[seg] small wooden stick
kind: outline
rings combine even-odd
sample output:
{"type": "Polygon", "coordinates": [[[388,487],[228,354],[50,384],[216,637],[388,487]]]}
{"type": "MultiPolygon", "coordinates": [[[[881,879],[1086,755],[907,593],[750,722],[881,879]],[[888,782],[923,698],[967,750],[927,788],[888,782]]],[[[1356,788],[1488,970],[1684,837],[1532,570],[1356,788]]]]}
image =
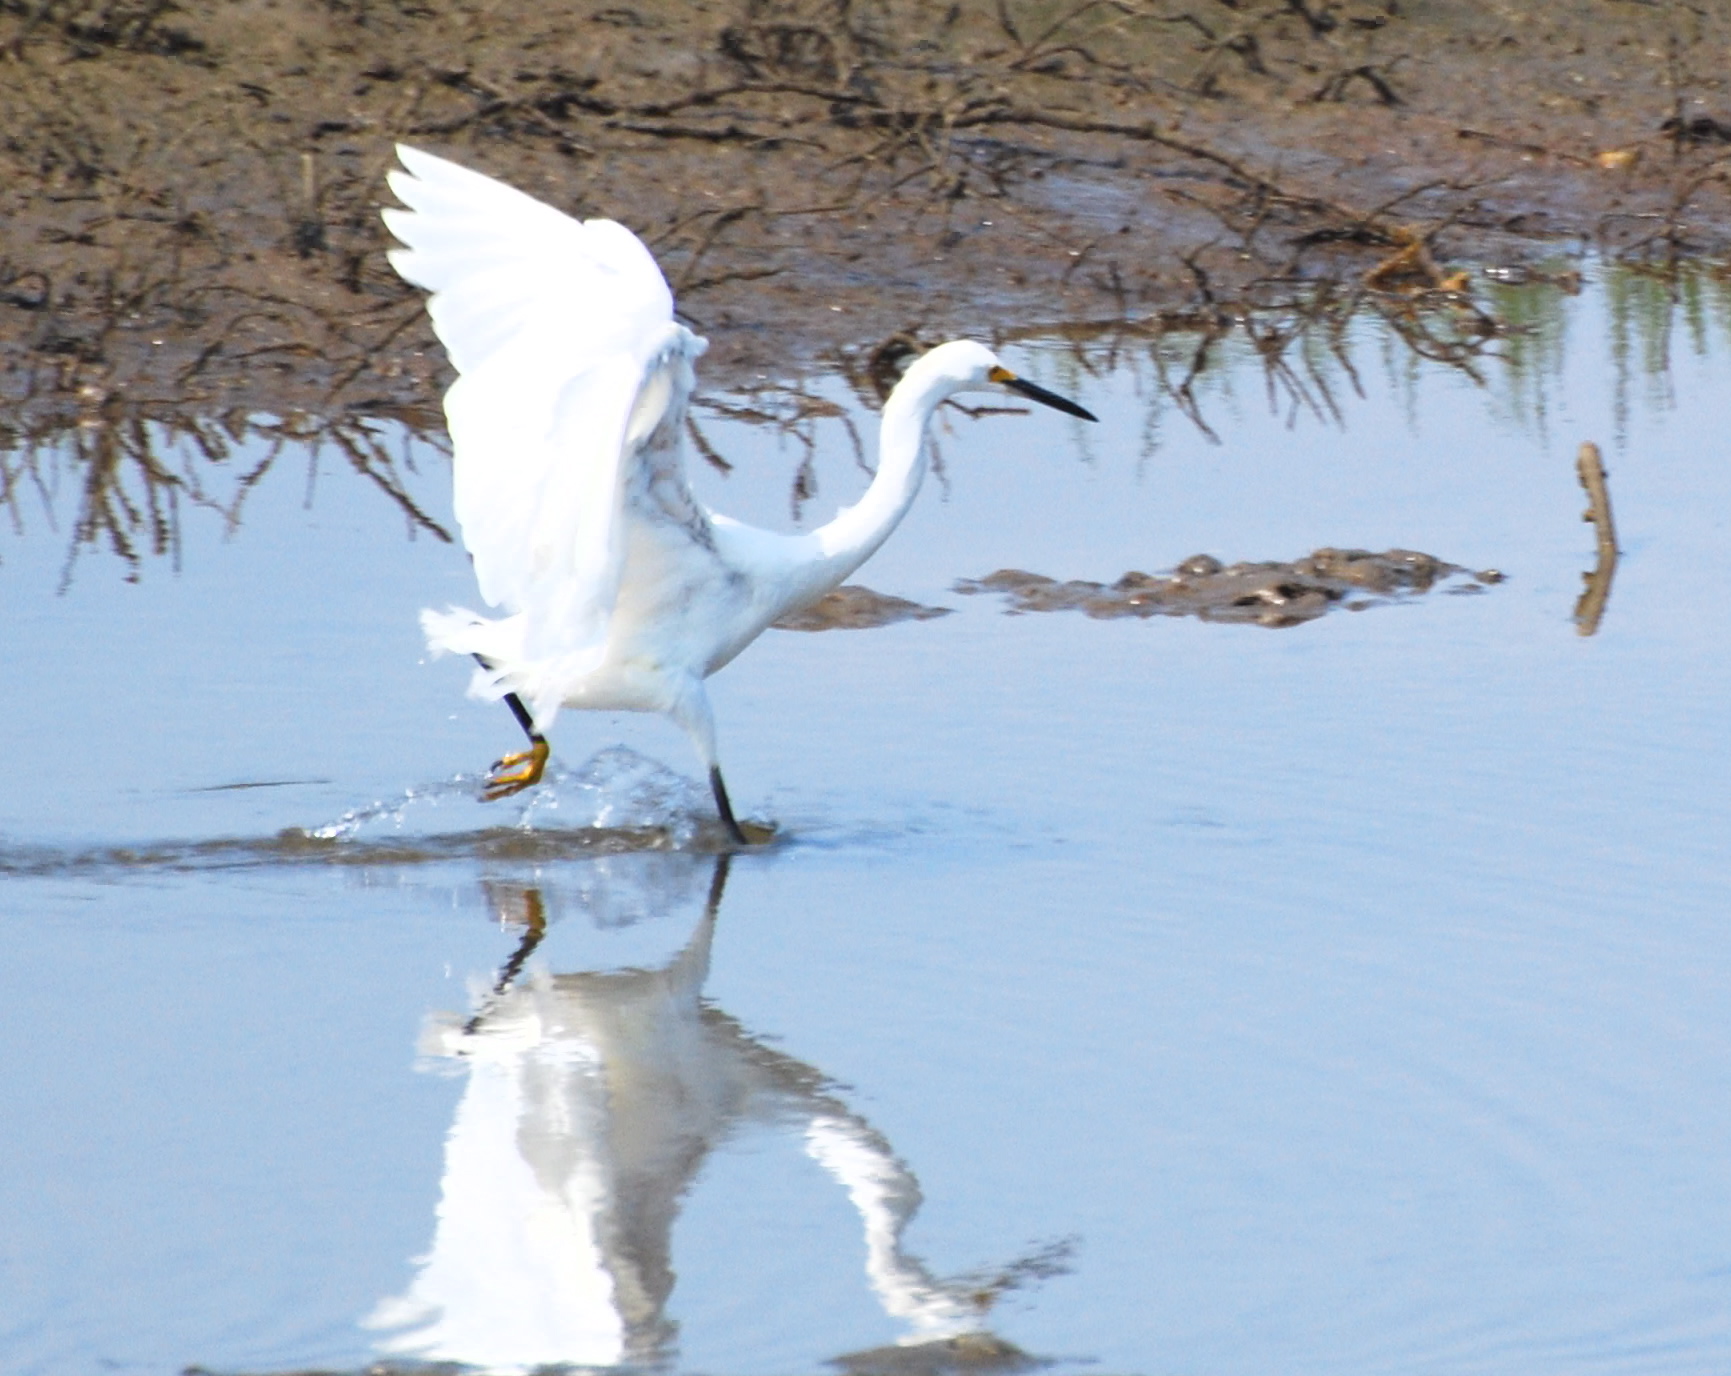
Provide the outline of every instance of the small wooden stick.
{"type": "Polygon", "coordinates": [[[1582,518],[1595,526],[1598,562],[1593,570],[1583,575],[1586,586],[1576,606],[1574,617],[1579,635],[1588,636],[1596,633],[1607,604],[1619,555],[1605,471],[1598,446],[1591,442],[1584,442],[1580,447],[1577,463],[1579,479],[1588,496],[1589,506],[1582,518]]]}

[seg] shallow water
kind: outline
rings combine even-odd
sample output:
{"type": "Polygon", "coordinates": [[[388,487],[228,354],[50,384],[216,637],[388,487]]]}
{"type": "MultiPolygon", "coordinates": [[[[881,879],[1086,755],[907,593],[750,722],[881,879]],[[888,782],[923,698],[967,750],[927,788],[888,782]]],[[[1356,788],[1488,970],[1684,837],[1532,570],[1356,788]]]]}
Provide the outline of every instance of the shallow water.
{"type": "MultiPolygon", "coordinates": [[[[422,661],[415,611],[475,599],[461,551],[422,534],[336,455],[283,459],[252,491],[238,529],[188,504],[174,561],[82,555],[60,595],[78,474],[49,502],[20,493],[0,575],[10,646],[0,794],[0,1001],[12,1051],[0,1064],[0,1366],[23,1373],[336,1370],[419,1356],[509,1370],[549,1361],[736,1373],[1014,1368],[1024,1357],[1099,1372],[1720,1372],[1731,1356],[1731,1033],[1724,555],[1731,490],[1722,329],[1619,328],[1634,289],[1622,280],[1546,305],[1542,332],[1468,375],[1414,359],[1372,320],[1348,332],[1362,395],[1333,371],[1341,418],[1291,406],[1242,347],[1197,387],[1213,444],[1127,352],[1111,367],[1053,341],[1010,351],[1020,367],[1105,417],[950,416],[941,474],[861,580],[954,615],[860,632],[771,633],[712,683],[735,801],[781,828],[776,844],[722,865],[685,741],[659,721],[566,715],[556,733],[566,772],[526,804],[475,804],[473,779],[514,737],[505,712],[465,701],[460,664],[422,661]],[[1187,558],[1288,559],[1325,546],[1417,549],[1509,580],[1469,597],[1437,592],[1288,629],[1028,614],[950,589],[1003,567],[1103,581],[1187,558]],[[1595,552],[1573,461],[1583,439],[1604,445],[1623,553],[1597,634],[1580,635],[1573,612],[1595,552]],[[1668,367],[1642,371],[1640,352],[1669,337],[1668,367]]],[[[723,510],[786,525],[798,437],[709,416],[705,433],[736,465],[699,481],[723,510]]],[[[838,419],[821,420],[804,521],[820,520],[864,483],[838,419]]],[[[404,482],[436,520],[448,520],[441,457],[422,449],[404,482]]],[[[807,390],[852,405],[839,379],[807,390]]]]}

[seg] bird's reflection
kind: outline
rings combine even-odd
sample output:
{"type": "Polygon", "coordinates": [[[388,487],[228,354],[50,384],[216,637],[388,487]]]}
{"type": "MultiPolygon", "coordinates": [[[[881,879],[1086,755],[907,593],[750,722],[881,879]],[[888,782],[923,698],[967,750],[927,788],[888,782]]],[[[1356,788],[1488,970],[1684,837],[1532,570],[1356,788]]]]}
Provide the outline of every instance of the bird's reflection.
{"type": "Polygon", "coordinates": [[[986,1329],[987,1312],[1002,1291],[1062,1268],[1059,1253],[1049,1248],[991,1275],[941,1280],[904,1246],[903,1235],[922,1198],[914,1174],[818,1070],[754,1039],[737,1021],[701,1000],[730,864],[715,858],[700,919],[682,950],[661,968],[560,974],[525,968],[548,928],[547,895],[535,887],[490,885],[494,911],[522,932],[521,942],[472,1017],[436,1016],[424,1036],[423,1051],[463,1062],[469,1077],[447,1141],[434,1241],[405,1295],[380,1304],[368,1323],[394,1331],[379,1344],[386,1353],[510,1370],[550,1364],[660,1366],[671,1360],[675,1326],[665,1312],[675,1283],[670,1240],[682,1200],[712,1149],[747,1123],[797,1127],[808,1153],[846,1190],[864,1226],[867,1278],[884,1310],[904,1328],[897,1345],[836,1359],[845,1370],[1008,1370],[1036,1363],[986,1329]]]}

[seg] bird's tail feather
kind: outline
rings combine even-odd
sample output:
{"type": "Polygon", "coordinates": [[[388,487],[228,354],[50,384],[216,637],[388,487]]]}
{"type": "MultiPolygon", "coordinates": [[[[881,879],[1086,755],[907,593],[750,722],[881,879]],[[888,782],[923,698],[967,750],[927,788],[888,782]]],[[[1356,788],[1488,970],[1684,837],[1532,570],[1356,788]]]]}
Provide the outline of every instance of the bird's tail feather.
{"type": "Polygon", "coordinates": [[[473,673],[468,691],[473,698],[497,701],[513,691],[528,704],[537,730],[548,731],[568,693],[580,679],[595,669],[600,655],[593,651],[536,659],[527,656],[525,646],[527,619],[521,614],[495,620],[455,606],[442,612],[423,609],[420,622],[433,655],[449,653],[473,657],[485,662],[473,673]]]}
{"type": "Polygon", "coordinates": [[[420,621],[430,650],[434,656],[453,654],[472,657],[481,662],[472,676],[468,692],[473,698],[497,701],[521,686],[516,680],[520,675],[523,633],[522,618],[489,619],[464,608],[451,607],[442,612],[429,609],[422,610],[420,621]]]}
{"type": "Polygon", "coordinates": [[[422,611],[420,620],[429,648],[435,656],[447,653],[483,657],[497,665],[521,659],[523,632],[520,616],[493,620],[463,608],[452,607],[442,612],[428,609],[422,611]]]}

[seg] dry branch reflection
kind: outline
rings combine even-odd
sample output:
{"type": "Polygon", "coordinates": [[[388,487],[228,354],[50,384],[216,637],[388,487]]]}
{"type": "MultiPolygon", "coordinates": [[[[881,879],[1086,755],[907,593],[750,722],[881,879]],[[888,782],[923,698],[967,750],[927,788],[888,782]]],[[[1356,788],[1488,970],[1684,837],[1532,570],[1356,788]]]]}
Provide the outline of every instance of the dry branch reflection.
{"type": "Polygon", "coordinates": [[[281,418],[232,411],[214,416],[167,407],[138,410],[95,405],[71,424],[0,433],[0,503],[10,515],[14,533],[28,537],[38,523],[68,539],[61,588],[69,586],[80,557],[90,551],[114,555],[129,582],[138,582],[148,559],[167,557],[178,571],[186,509],[209,511],[226,536],[242,530],[248,498],[269,475],[289,462],[315,474],[326,447],[341,455],[346,467],[382,494],[403,520],[410,538],[421,533],[450,544],[452,535],[424,509],[409,487],[427,453],[437,453],[444,444],[442,429],[426,428],[402,418],[288,416],[281,418]],[[64,506],[76,507],[69,521],[64,506]]]}
{"type": "MultiPolygon", "coordinates": [[[[1216,414],[1256,378],[1266,406],[1286,422],[1350,427],[1352,402],[1380,385],[1403,387],[1416,369],[1441,366],[1468,380],[1522,423],[1543,427],[1561,371],[1571,303],[1582,287],[1578,268],[1489,272],[1472,291],[1422,272],[1405,282],[1390,271],[1379,286],[1295,279],[1262,279],[1237,296],[1219,298],[1201,273],[1194,306],[1146,315],[999,332],[993,345],[1031,347],[1058,384],[1073,391],[1125,370],[1148,381],[1144,433],[1152,439],[1169,412],[1215,441],[1222,437],[1216,414]]],[[[275,415],[232,407],[214,411],[199,397],[135,402],[91,385],[58,410],[21,410],[0,427],[0,500],[16,538],[64,541],[63,587],[88,554],[107,554],[132,582],[156,559],[177,565],[189,520],[212,519],[227,536],[242,533],[251,493],[285,469],[310,475],[326,453],[374,488],[409,535],[451,540],[419,488],[431,455],[447,449],[442,416],[431,406],[372,405],[275,415]]],[[[797,526],[823,494],[820,452],[847,454],[855,471],[870,474],[860,419],[875,410],[906,364],[930,340],[912,329],[838,357],[832,379],[763,377],[748,388],[699,396],[689,418],[688,437],[697,456],[724,482],[734,470],[724,430],[744,426],[772,436],[788,458],[785,512],[797,526]]],[[[1637,385],[1663,397],[1674,335],[1682,330],[1698,350],[1731,326],[1731,284],[1711,265],[1677,265],[1671,270],[1603,264],[1612,335],[1606,340],[1570,340],[1571,347],[1609,348],[1621,411],[1637,385]]],[[[934,438],[933,475],[948,483],[941,449],[934,438]]]]}

